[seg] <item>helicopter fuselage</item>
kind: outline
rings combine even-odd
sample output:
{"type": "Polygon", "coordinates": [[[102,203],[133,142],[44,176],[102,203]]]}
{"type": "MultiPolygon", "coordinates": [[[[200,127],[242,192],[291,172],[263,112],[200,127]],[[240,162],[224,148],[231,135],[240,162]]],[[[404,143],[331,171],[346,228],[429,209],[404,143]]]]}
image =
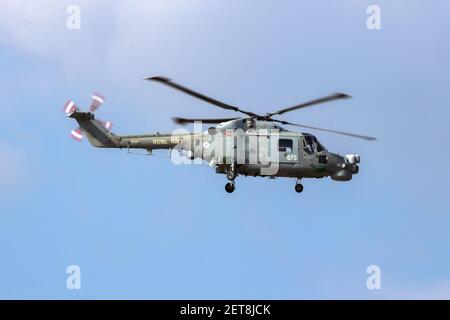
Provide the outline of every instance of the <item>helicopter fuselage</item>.
{"type": "Polygon", "coordinates": [[[162,134],[131,136],[118,136],[118,144],[123,148],[141,148],[150,151],[158,149],[172,149],[180,152],[191,160],[201,159],[215,169],[217,173],[226,174],[233,170],[236,175],[251,176],[307,178],[322,178],[328,176],[335,180],[342,181],[350,180],[353,174],[358,173],[358,167],[356,161],[351,162],[343,156],[330,152],[311,134],[285,130],[281,127],[270,122],[258,121],[249,124],[245,119],[237,119],[210,128],[205,132],[162,134]]]}

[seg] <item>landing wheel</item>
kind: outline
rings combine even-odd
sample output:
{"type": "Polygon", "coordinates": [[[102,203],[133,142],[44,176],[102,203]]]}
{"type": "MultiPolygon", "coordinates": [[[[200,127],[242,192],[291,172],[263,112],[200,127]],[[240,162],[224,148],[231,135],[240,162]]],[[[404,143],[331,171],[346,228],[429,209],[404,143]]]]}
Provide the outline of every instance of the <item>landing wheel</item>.
{"type": "Polygon", "coordinates": [[[234,183],[230,182],[229,182],[225,185],[225,189],[227,193],[231,193],[235,190],[235,186],[234,183]]]}
{"type": "Polygon", "coordinates": [[[295,185],[295,190],[297,193],[301,193],[303,190],[303,185],[299,183],[295,185]]]}

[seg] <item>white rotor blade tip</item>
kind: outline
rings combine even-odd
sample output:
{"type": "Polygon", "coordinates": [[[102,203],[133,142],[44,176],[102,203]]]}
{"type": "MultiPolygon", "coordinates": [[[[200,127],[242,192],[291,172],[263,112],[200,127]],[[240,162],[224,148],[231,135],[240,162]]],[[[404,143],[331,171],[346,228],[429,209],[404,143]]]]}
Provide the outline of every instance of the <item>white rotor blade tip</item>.
{"type": "Polygon", "coordinates": [[[101,104],[103,103],[105,99],[102,97],[98,95],[94,94],[92,96],[93,101],[94,100],[95,100],[101,104]]]}
{"type": "Polygon", "coordinates": [[[105,124],[105,129],[107,130],[111,130],[112,126],[112,123],[109,121],[108,120],[105,124]]]}
{"type": "Polygon", "coordinates": [[[75,111],[76,107],[75,103],[73,101],[69,101],[65,104],[64,111],[67,114],[73,113],[75,111]]]}
{"type": "Polygon", "coordinates": [[[83,135],[81,131],[82,130],[71,130],[70,136],[77,141],[81,141],[83,139],[83,135]]]}

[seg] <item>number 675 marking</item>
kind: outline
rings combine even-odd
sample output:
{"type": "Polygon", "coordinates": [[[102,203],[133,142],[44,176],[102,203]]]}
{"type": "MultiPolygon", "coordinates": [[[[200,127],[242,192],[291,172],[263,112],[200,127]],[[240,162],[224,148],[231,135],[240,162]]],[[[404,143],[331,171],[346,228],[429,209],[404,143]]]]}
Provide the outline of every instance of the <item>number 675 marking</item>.
{"type": "Polygon", "coordinates": [[[293,154],[288,154],[286,157],[288,161],[297,161],[297,155],[293,154]]]}

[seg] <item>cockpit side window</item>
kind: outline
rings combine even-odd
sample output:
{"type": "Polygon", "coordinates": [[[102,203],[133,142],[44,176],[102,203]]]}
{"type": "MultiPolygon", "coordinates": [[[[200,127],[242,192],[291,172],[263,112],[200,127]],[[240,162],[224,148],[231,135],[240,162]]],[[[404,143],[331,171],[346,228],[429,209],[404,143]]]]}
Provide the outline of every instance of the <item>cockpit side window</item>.
{"type": "Polygon", "coordinates": [[[305,135],[303,141],[304,145],[304,149],[306,153],[311,154],[315,152],[318,152],[327,151],[326,149],[314,136],[310,135],[305,135]]]}
{"type": "Polygon", "coordinates": [[[313,138],[312,136],[304,136],[304,149],[306,153],[311,154],[315,151],[314,143],[313,138]]]}
{"type": "Polygon", "coordinates": [[[279,152],[286,152],[291,153],[293,148],[293,141],[290,139],[279,139],[279,152]]]}

